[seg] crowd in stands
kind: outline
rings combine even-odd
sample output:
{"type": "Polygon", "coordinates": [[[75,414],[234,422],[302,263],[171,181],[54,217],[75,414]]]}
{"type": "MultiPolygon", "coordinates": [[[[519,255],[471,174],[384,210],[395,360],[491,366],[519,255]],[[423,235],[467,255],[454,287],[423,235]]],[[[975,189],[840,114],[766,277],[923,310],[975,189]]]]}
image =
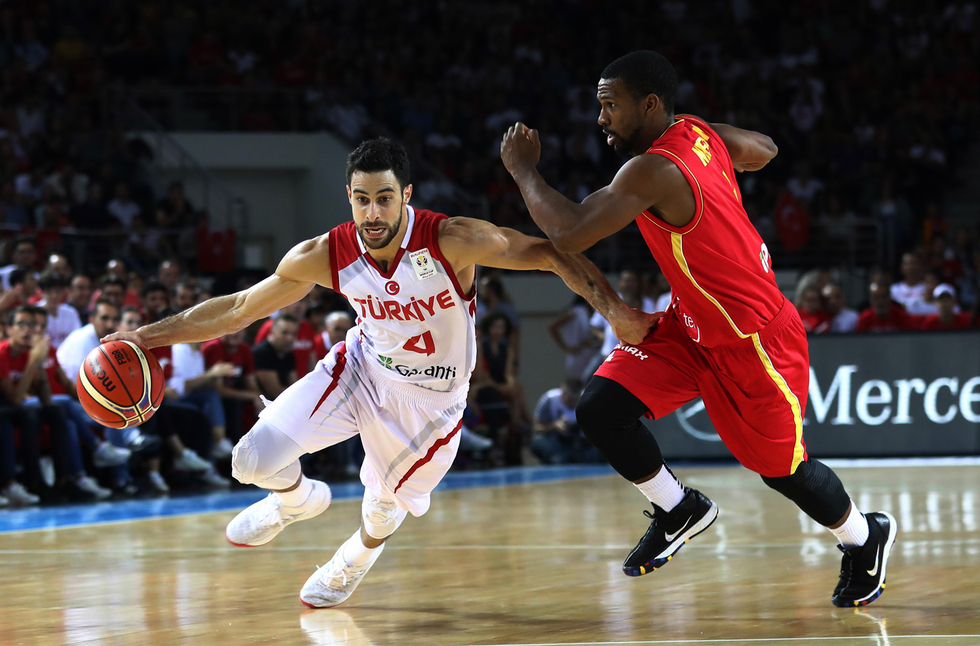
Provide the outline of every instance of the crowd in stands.
{"type": "MultiPolygon", "coordinates": [[[[302,301],[247,329],[206,343],[181,344],[151,350],[163,368],[166,385],[164,401],[156,413],[140,427],[125,430],[102,427],[85,412],[78,400],[75,382],[84,359],[106,335],[116,330],[131,331],[192,306],[212,296],[206,279],[184,271],[176,260],[163,260],[152,273],[141,274],[119,258],[110,259],[97,279],[73,269],[67,257],[57,251],[39,259],[35,238],[27,236],[10,241],[5,248],[11,262],[0,269],[0,506],[167,493],[174,487],[185,490],[228,488],[232,445],[252,424],[265,403],[310,370],[353,326],[353,317],[342,296],[318,287],[302,301]]],[[[308,468],[316,472],[338,473],[346,477],[357,471],[358,449],[350,445],[339,452],[309,458],[308,468]]]]}
{"type": "MultiPolygon", "coordinates": [[[[893,264],[937,208],[974,136],[980,104],[980,43],[975,3],[963,0],[874,0],[859,3],[726,0],[604,3],[554,0],[434,4],[346,3],[330,0],[176,2],[7,1],[0,8],[0,210],[8,226],[126,228],[130,261],[148,271],[162,258],[186,253],[187,239],[154,233],[154,227],[194,226],[207,216],[193,209],[176,187],[156,198],[135,160],[148,151],[136,141],[127,142],[102,107],[105,89],[119,85],[136,90],[173,87],[267,91],[279,89],[303,93],[305,129],[331,128],[354,142],[385,129],[437,173],[420,172],[415,191],[420,204],[444,209],[453,185],[486,202],[485,212],[498,225],[528,225],[524,205],[496,155],[506,125],[520,118],[541,131],[544,149],[540,166],[547,179],[577,200],[606,183],[621,163],[597,136],[595,84],[604,66],[627,51],[654,48],[670,58],[680,75],[677,110],[762,131],[774,138],[781,154],[765,173],[742,178],[745,207],[778,260],[788,251],[813,252],[859,264],[893,264]],[[869,221],[884,258],[854,257],[852,247],[869,221]],[[391,40],[387,25],[396,23],[408,38],[391,40]],[[774,215],[776,207],[803,226],[788,226],[774,215]]],[[[275,130],[290,127],[279,101],[253,102],[247,93],[228,100],[242,116],[240,129],[275,130]]],[[[626,234],[594,251],[601,266],[615,271],[644,257],[638,237],[626,234]]],[[[189,106],[206,115],[207,106],[189,106]]]]}

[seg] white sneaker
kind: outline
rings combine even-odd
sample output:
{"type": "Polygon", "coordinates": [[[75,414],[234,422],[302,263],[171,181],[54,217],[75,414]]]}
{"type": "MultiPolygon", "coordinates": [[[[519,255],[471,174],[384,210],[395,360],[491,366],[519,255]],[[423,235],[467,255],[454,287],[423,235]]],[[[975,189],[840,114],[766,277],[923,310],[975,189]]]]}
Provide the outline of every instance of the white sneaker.
{"type": "Polygon", "coordinates": [[[93,496],[97,500],[103,500],[110,497],[112,494],[112,490],[101,487],[91,476],[83,476],[75,480],[75,484],[78,489],[93,496]]]}
{"type": "Polygon", "coordinates": [[[348,599],[366,574],[376,561],[383,548],[383,544],[378,549],[374,559],[365,565],[356,567],[347,564],[342,555],[343,547],[339,548],[331,560],[324,566],[318,569],[305,583],[300,593],[300,601],[309,608],[328,608],[338,605],[348,599]]]}
{"type": "Polygon", "coordinates": [[[270,542],[288,525],[294,522],[315,517],[327,509],[331,503],[332,495],[329,486],[323,482],[312,479],[313,489],[302,511],[291,515],[283,512],[281,499],[277,493],[271,493],[265,498],[240,512],[226,527],[226,539],[232,544],[239,547],[256,547],[270,542]]]}
{"type": "Polygon", "coordinates": [[[226,489],[230,487],[231,483],[229,479],[223,477],[212,467],[211,469],[203,473],[201,479],[204,483],[214,488],[222,488],[226,489]]]}
{"type": "Polygon", "coordinates": [[[7,499],[11,505],[34,505],[40,503],[40,497],[27,491],[20,483],[15,482],[1,492],[3,496],[7,499]]]}
{"type": "Polygon", "coordinates": [[[0,507],[5,507],[9,505],[9,501],[6,497],[0,496],[0,507]]]}
{"type": "Polygon", "coordinates": [[[50,456],[41,456],[39,459],[39,467],[43,481],[49,488],[54,487],[56,480],[56,476],[53,458],[50,456]]]}
{"type": "Polygon", "coordinates": [[[93,454],[93,464],[97,468],[118,466],[128,461],[132,452],[128,449],[114,446],[108,442],[102,442],[98,447],[93,454]]]}
{"type": "Polygon", "coordinates": [[[209,462],[203,459],[191,449],[185,448],[181,456],[174,460],[173,466],[174,470],[183,471],[189,471],[202,472],[210,470],[212,466],[209,462]]]}
{"type": "Polygon", "coordinates": [[[234,448],[229,439],[224,438],[214,445],[211,454],[211,458],[215,460],[223,460],[231,457],[234,448]]]}
{"type": "Polygon", "coordinates": [[[157,492],[163,494],[168,494],[170,490],[169,486],[159,472],[154,471],[150,471],[147,475],[153,489],[157,492]]]}

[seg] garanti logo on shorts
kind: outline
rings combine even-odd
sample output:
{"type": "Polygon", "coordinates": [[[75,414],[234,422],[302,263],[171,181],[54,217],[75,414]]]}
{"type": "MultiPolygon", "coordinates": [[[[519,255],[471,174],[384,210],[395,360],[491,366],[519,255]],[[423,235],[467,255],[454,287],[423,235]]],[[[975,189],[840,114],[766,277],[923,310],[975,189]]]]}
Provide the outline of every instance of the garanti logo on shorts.
{"type": "Polygon", "coordinates": [[[378,355],[378,361],[382,366],[399,374],[404,377],[414,377],[419,375],[423,375],[435,379],[454,379],[457,375],[456,366],[431,366],[415,368],[400,364],[393,364],[392,358],[380,355],[378,355]]]}

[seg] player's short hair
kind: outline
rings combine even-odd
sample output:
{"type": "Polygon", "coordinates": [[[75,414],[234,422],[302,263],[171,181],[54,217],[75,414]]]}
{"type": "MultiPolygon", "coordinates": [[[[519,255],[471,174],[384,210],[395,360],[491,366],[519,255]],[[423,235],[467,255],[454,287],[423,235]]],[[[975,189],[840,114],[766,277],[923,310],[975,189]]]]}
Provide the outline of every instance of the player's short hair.
{"type": "Polygon", "coordinates": [[[47,270],[42,273],[39,279],[38,284],[41,290],[60,289],[67,288],[69,285],[69,280],[61,274],[52,270],[47,270]]]}
{"type": "Polygon", "coordinates": [[[650,94],[654,94],[661,98],[667,115],[673,115],[678,85],[677,74],[670,62],[660,54],[649,50],[639,50],[621,57],[609,64],[602,73],[601,78],[609,80],[618,78],[622,80],[628,92],[636,99],[640,99],[650,94]]]}
{"type": "Polygon", "coordinates": [[[349,186],[353,173],[358,171],[367,173],[380,172],[391,170],[395,176],[402,189],[410,183],[410,163],[406,149],[401,145],[385,137],[380,137],[364,141],[351,152],[348,158],[346,169],[346,179],[349,186]]]}

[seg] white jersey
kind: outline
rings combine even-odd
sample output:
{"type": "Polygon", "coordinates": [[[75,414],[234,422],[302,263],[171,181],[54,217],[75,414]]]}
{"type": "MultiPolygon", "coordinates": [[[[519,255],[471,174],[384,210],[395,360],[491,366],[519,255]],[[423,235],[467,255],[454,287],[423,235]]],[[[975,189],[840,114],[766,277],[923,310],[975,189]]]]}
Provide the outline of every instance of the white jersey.
{"type": "Polygon", "coordinates": [[[366,361],[375,376],[442,392],[466,390],[476,359],[475,323],[475,286],[469,286],[468,293],[459,285],[456,273],[443,256],[438,243],[439,224],[448,216],[410,207],[402,224],[407,229],[402,244],[387,273],[382,271],[368,254],[352,220],[331,230],[329,240],[331,271],[334,289],[346,297],[357,314],[356,328],[366,361]]]}

